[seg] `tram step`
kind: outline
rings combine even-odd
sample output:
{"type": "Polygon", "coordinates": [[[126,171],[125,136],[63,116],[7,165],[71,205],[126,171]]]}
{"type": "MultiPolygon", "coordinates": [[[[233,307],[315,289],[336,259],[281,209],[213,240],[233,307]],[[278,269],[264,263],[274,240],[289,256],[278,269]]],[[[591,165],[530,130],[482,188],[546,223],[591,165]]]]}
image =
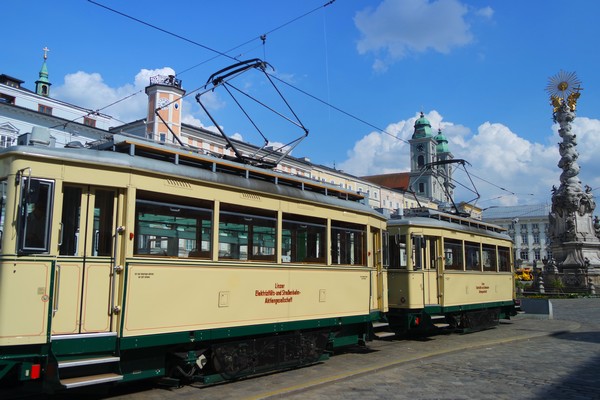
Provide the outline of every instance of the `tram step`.
{"type": "Polygon", "coordinates": [[[384,328],[389,326],[389,323],[385,322],[373,322],[372,325],[374,329],[383,328],[384,328]]]}
{"type": "Polygon", "coordinates": [[[393,332],[375,332],[374,334],[377,338],[382,339],[387,337],[391,337],[397,335],[393,332]]]}
{"type": "Polygon", "coordinates": [[[97,357],[76,359],[62,360],[58,362],[58,368],[66,368],[84,366],[88,365],[101,364],[111,363],[120,361],[120,357],[108,356],[101,357],[97,357]]]}
{"type": "Polygon", "coordinates": [[[438,323],[433,323],[433,325],[437,328],[441,329],[446,328],[450,326],[448,323],[440,322],[438,323]]]}
{"type": "Polygon", "coordinates": [[[120,381],[123,379],[123,376],[115,373],[104,373],[104,374],[76,377],[64,379],[60,380],[61,385],[68,389],[105,383],[120,381]]]}

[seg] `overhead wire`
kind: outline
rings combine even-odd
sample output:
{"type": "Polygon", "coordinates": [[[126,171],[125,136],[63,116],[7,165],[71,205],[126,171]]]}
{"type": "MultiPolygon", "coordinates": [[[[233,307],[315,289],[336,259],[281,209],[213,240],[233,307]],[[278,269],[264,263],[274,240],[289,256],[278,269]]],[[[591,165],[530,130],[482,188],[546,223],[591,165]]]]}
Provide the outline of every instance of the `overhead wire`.
{"type": "MultiPolygon", "coordinates": [[[[197,46],[216,54],[215,56],[182,71],[177,74],[178,76],[198,67],[219,57],[225,57],[239,62],[239,56],[232,56],[227,54],[259,39],[262,43],[263,49],[263,54],[265,54],[264,48],[266,39],[270,34],[279,30],[313,13],[334,3],[336,0],[331,0],[322,5],[315,8],[276,27],[256,37],[254,37],[224,52],[220,51],[191,39],[175,33],[119,11],[93,0],[87,0],[91,3],[127,18],[161,32],[197,46]]],[[[369,122],[328,102],[276,76],[274,73],[266,73],[279,82],[320,103],[344,115],[393,138],[409,144],[409,141],[399,136],[369,122]]],[[[512,195],[517,195],[516,193],[495,184],[478,176],[472,175],[476,178],[512,195]]],[[[184,97],[189,95],[201,89],[201,87],[186,93],[184,97]]],[[[531,192],[526,195],[534,195],[531,192]]]]}

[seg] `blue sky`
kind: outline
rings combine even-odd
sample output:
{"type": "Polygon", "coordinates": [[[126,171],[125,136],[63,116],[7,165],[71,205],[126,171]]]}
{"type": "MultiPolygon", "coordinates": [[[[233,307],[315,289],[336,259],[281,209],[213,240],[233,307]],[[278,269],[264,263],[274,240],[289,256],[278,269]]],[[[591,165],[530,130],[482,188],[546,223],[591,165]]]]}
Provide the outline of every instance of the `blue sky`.
{"type": "MultiPolygon", "coordinates": [[[[128,122],[146,117],[146,97],[143,91],[149,76],[174,71],[189,94],[202,87],[212,73],[233,63],[233,59],[263,58],[274,67],[273,75],[293,86],[279,86],[310,134],[292,154],[357,175],[406,171],[409,167],[407,143],[420,110],[424,112],[436,130],[441,127],[456,158],[466,159],[481,197],[478,206],[549,203],[551,185],[559,186],[558,135],[545,89],[549,78],[562,70],[577,73],[583,87],[573,131],[577,132],[581,181],[595,189],[600,187],[600,158],[596,157],[600,149],[600,52],[593,46],[600,35],[600,1],[516,0],[337,0],[326,6],[327,0],[280,1],[272,0],[181,1],[177,2],[94,0],[101,4],[146,23],[140,23],[86,0],[45,1],[23,0],[5,2],[3,31],[14,39],[3,41],[0,72],[25,80],[25,86],[33,90],[42,61],[42,47],[50,48],[48,63],[53,97],[112,115],[119,121],[128,122]],[[109,108],[104,107],[133,93],[138,94],[109,108]],[[233,58],[222,57],[209,49],[226,52],[233,58]],[[146,24],[154,25],[179,37],[154,29],[146,24]],[[258,37],[267,33],[264,45],[258,37]]],[[[255,144],[262,144],[260,137],[243,123],[232,100],[219,92],[207,98],[218,123],[229,133],[255,144]]],[[[301,133],[258,113],[271,141],[285,143],[301,133]]],[[[211,123],[191,95],[183,103],[186,122],[210,128],[211,123]]],[[[254,95],[273,101],[272,93],[259,78],[249,74],[240,79],[240,85],[254,95]]],[[[456,178],[468,183],[457,171],[456,178]]]]}

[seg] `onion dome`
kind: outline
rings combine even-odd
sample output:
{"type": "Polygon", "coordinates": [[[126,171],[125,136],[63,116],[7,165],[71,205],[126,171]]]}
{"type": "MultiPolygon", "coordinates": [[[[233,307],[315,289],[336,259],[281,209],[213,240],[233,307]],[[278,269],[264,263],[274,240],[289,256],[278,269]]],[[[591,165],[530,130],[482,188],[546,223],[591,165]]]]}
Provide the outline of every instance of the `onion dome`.
{"type": "Polygon", "coordinates": [[[437,143],[436,148],[436,152],[439,153],[445,153],[449,152],[448,143],[448,141],[444,134],[442,133],[441,129],[438,129],[438,133],[435,137],[434,139],[437,143]]]}
{"type": "Polygon", "coordinates": [[[423,112],[421,112],[420,117],[415,122],[414,128],[414,132],[412,137],[413,139],[422,138],[433,137],[433,133],[430,122],[424,116],[423,112]]]}

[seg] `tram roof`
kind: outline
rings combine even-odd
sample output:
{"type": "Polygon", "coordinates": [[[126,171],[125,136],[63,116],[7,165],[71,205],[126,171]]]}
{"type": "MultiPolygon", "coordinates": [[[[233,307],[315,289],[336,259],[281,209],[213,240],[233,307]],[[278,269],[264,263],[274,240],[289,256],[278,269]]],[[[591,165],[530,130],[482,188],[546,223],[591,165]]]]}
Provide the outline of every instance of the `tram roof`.
{"type": "Polygon", "coordinates": [[[460,231],[510,240],[512,240],[507,234],[505,229],[499,226],[471,218],[427,208],[417,208],[404,210],[404,215],[395,217],[389,219],[387,224],[389,228],[396,226],[421,226],[460,231]]]}
{"type": "Polygon", "coordinates": [[[373,215],[383,220],[383,215],[365,204],[364,198],[361,194],[336,186],[313,180],[236,162],[206,154],[197,149],[155,142],[142,138],[119,134],[114,134],[104,140],[92,143],[89,147],[58,148],[54,147],[23,145],[15,146],[0,150],[0,154],[15,153],[59,160],[68,160],[111,167],[131,168],[140,171],[150,171],[174,177],[204,181],[214,184],[235,187],[245,190],[295,198],[306,201],[373,215]]]}

